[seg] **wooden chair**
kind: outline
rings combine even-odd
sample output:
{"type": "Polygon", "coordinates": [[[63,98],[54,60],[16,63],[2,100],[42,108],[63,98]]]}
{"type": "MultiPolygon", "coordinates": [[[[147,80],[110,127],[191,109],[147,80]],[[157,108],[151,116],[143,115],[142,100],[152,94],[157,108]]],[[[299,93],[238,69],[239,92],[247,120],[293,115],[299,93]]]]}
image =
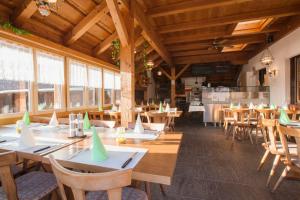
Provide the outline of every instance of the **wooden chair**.
{"type": "Polygon", "coordinates": [[[88,112],[89,118],[89,119],[94,120],[103,120],[104,112],[105,111],[90,111],[88,112]]]}
{"type": "Polygon", "coordinates": [[[248,135],[252,144],[253,144],[252,135],[251,131],[255,126],[251,123],[250,118],[250,110],[248,109],[232,109],[233,114],[235,119],[233,125],[234,129],[233,131],[232,142],[234,142],[235,138],[236,135],[238,134],[243,137],[247,136],[248,135]]]}
{"type": "Polygon", "coordinates": [[[14,180],[12,173],[11,166],[16,163],[16,152],[5,152],[0,154],[0,175],[2,182],[2,187],[0,187],[0,199],[17,200],[36,200],[43,199],[48,196],[51,196],[53,192],[57,189],[57,183],[53,174],[37,171],[30,172],[17,178],[14,180]]]}
{"type": "Polygon", "coordinates": [[[288,127],[283,126],[279,124],[277,124],[278,130],[279,130],[279,134],[283,149],[285,155],[285,159],[284,162],[285,168],[282,173],[280,177],[276,183],[272,191],[272,192],[276,191],[276,190],[284,179],[290,175],[298,176],[296,177],[300,179],[300,160],[299,153],[297,157],[293,157],[293,155],[290,151],[289,144],[287,140],[287,136],[290,136],[295,137],[297,148],[297,150],[300,150],[300,129],[288,127]]]}
{"type": "Polygon", "coordinates": [[[91,124],[98,127],[113,128],[116,126],[116,121],[108,120],[90,120],[91,124]]]}
{"type": "Polygon", "coordinates": [[[229,108],[225,108],[223,109],[224,121],[224,126],[223,124],[225,135],[228,136],[231,134],[233,134],[233,125],[235,121],[235,120],[232,110],[229,108]]]}
{"type": "Polygon", "coordinates": [[[111,200],[129,200],[133,199],[138,200],[147,200],[147,195],[143,191],[139,190],[133,188],[125,187],[131,184],[131,177],[132,171],[131,169],[123,170],[101,173],[82,173],[71,171],[63,167],[50,155],[49,159],[54,173],[57,179],[58,184],[61,194],[63,200],[67,200],[67,196],[64,189],[64,186],[68,186],[72,191],[75,200],[95,199],[102,200],[106,199],[111,200]],[[88,192],[86,195],[86,190],[88,192]]]}
{"type": "MultiPolygon", "coordinates": [[[[269,186],[271,179],[274,175],[279,163],[280,159],[285,156],[284,150],[280,141],[277,141],[277,134],[276,124],[278,123],[277,120],[273,119],[263,119],[262,122],[263,129],[264,143],[261,145],[265,148],[265,152],[263,156],[257,169],[259,172],[265,163],[266,160],[270,154],[275,155],[275,156],[272,167],[270,171],[266,186],[269,186]]],[[[296,145],[292,143],[288,143],[289,151],[293,153],[291,154],[296,157],[297,153],[296,145]]]]}

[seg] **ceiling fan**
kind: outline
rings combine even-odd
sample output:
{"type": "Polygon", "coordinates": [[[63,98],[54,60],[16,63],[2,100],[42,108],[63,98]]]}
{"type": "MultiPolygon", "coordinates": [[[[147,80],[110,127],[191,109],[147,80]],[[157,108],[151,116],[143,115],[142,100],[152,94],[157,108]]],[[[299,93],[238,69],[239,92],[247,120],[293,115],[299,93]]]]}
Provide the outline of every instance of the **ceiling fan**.
{"type": "Polygon", "coordinates": [[[226,39],[224,39],[218,40],[220,39],[215,39],[212,43],[208,48],[208,50],[222,50],[223,47],[227,47],[231,48],[235,47],[233,45],[229,45],[225,44],[230,40],[226,39]]]}

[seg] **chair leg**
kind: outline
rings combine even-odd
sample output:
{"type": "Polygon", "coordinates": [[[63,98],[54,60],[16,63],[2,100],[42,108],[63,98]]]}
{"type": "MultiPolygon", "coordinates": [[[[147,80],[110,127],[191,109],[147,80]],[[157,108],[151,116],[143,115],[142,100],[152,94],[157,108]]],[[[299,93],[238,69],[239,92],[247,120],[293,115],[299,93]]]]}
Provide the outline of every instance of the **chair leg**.
{"type": "Polygon", "coordinates": [[[251,142],[251,144],[253,144],[252,133],[252,128],[251,128],[247,131],[251,142]]]}
{"type": "Polygon", "coordinates": [[[151,200],[151,192],[150,183],[149,182],[145,182],[145,189],[148,199],[149,200],[151,200]]]}
{"type": "Polygon", "coordinates": [[[159,184],[160,188],[160,190],[163,196],[166,196],[166,193],[163,185],[161,184],[159,184]]]}
{"type": "Polygon", "coordinates": [[[273,165],[268,178],[266,186],[268,187],[270,183],[271,179],[275,173],[275,171],[279,163],[281,156],[282,155],[276,155],[274,161],[273,160],[273,165]]]}
{"type": "Polygon", "coordinates": [[[288,166],[283,170],[283,171],[280,177],[276,183],[272,191],[273,192],[277,191],[276,190],[279,186],[283,180],[287,175],[290,169],[288,166]]]}
{"type": "Polygon", "coordinates": [[[257,171],[260,171],[264,164],[266,160],[270,153],[270,151],[268,150],[266,150],[263,156],[257,169],[257,171]]]}

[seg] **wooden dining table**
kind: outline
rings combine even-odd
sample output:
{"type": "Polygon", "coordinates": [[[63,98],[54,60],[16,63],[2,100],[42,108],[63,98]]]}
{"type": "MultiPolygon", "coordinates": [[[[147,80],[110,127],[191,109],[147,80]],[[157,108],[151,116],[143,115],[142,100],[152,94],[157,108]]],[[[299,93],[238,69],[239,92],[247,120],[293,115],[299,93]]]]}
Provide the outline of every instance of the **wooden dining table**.
{"type": "MultiPolygon", "coordinates": [[[[113,145],[129,147],[143,148],[148,150],[146,153],[133,169],[132,179],[135,180],[150,183],[154,183],[166,185],[171,185],[172,179],[176,164],[179,149],[182,138],[182,132],[162,132],[155,140],[133,139],[127,139],[125,144],[120,144],[113,138],[102,138],[103,143],[106,145],[113,145]]],[[[31,153],[20,150],[16,150],[18,157],[22,159],[30,160],[40,162],[46,166],[50,164],[48,155],[52,154],[64,167],[91,172],[102,172],[116,170],[114,169],[105,168],[98,165],[94,165],[83,163],[74,162],[67,159],[68,157],[82,149],[90,148],[91,142],[90,137],[75,139],[69,139],[66,134],[60,134],[55,131],[51,131],[42,134],[43,137],[54,138],[60,140],[69,141],[64,145],[59,148],[50,150],[42,154],[31,153]]],[[[7,132],[5,127],[0,127],[0,138],[2,134],[7,132]]],[[[0,145],[0,151],[5,151],[10,150],[0,145]]],[[[41,136],[40,132],[33,135],[41,136]]]]}

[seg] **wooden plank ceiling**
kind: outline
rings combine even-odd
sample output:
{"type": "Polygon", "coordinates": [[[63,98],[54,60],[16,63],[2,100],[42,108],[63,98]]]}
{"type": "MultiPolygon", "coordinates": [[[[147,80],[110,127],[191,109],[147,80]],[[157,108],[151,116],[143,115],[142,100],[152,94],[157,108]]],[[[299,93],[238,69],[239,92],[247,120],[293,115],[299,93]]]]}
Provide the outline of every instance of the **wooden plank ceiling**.
{"type": "MultiPolygon", "coordinates": [[[[234,65],[242,65],[266,46],[266,38],[269,34],[276,40],[298,27],[300,23],[300,0],[177,0],[137,0],[137,6],[134,13],[136,25],[136,34],[135,38],[136,50],[136,66],[140,69],[136,71],[141,71],[143,63],[141,53],[145,41],[150,42],[146,52],[155,63],[155,67],[165,63],[168,67],[175,65],[178,69],[187,64],[197,64],[201,66],[206,63],[216,63],[225,62],[234,65]]],[[[118,3],[117,8],[115,3],[107,5],[108,0],[58,0],[58,8],[52,10],[50,15],[46,17],[42,16],[38,11],[34,0],[7,0],[0,2],[0,16],[4,19],[8,19],[17,26],[26,29],[32,33],[71,48],[102,59],[111,62],[111,42],[117,38],[124,42],[128,37],[125,32],[119,37],[123,30],[116,30],[114,23],[122,25],[122,21],[118,21],[118,15],[128,11],[128,0],[110,0],[118,3]],[[111,14],[111,10],[117,11],[111,14]]]]}

